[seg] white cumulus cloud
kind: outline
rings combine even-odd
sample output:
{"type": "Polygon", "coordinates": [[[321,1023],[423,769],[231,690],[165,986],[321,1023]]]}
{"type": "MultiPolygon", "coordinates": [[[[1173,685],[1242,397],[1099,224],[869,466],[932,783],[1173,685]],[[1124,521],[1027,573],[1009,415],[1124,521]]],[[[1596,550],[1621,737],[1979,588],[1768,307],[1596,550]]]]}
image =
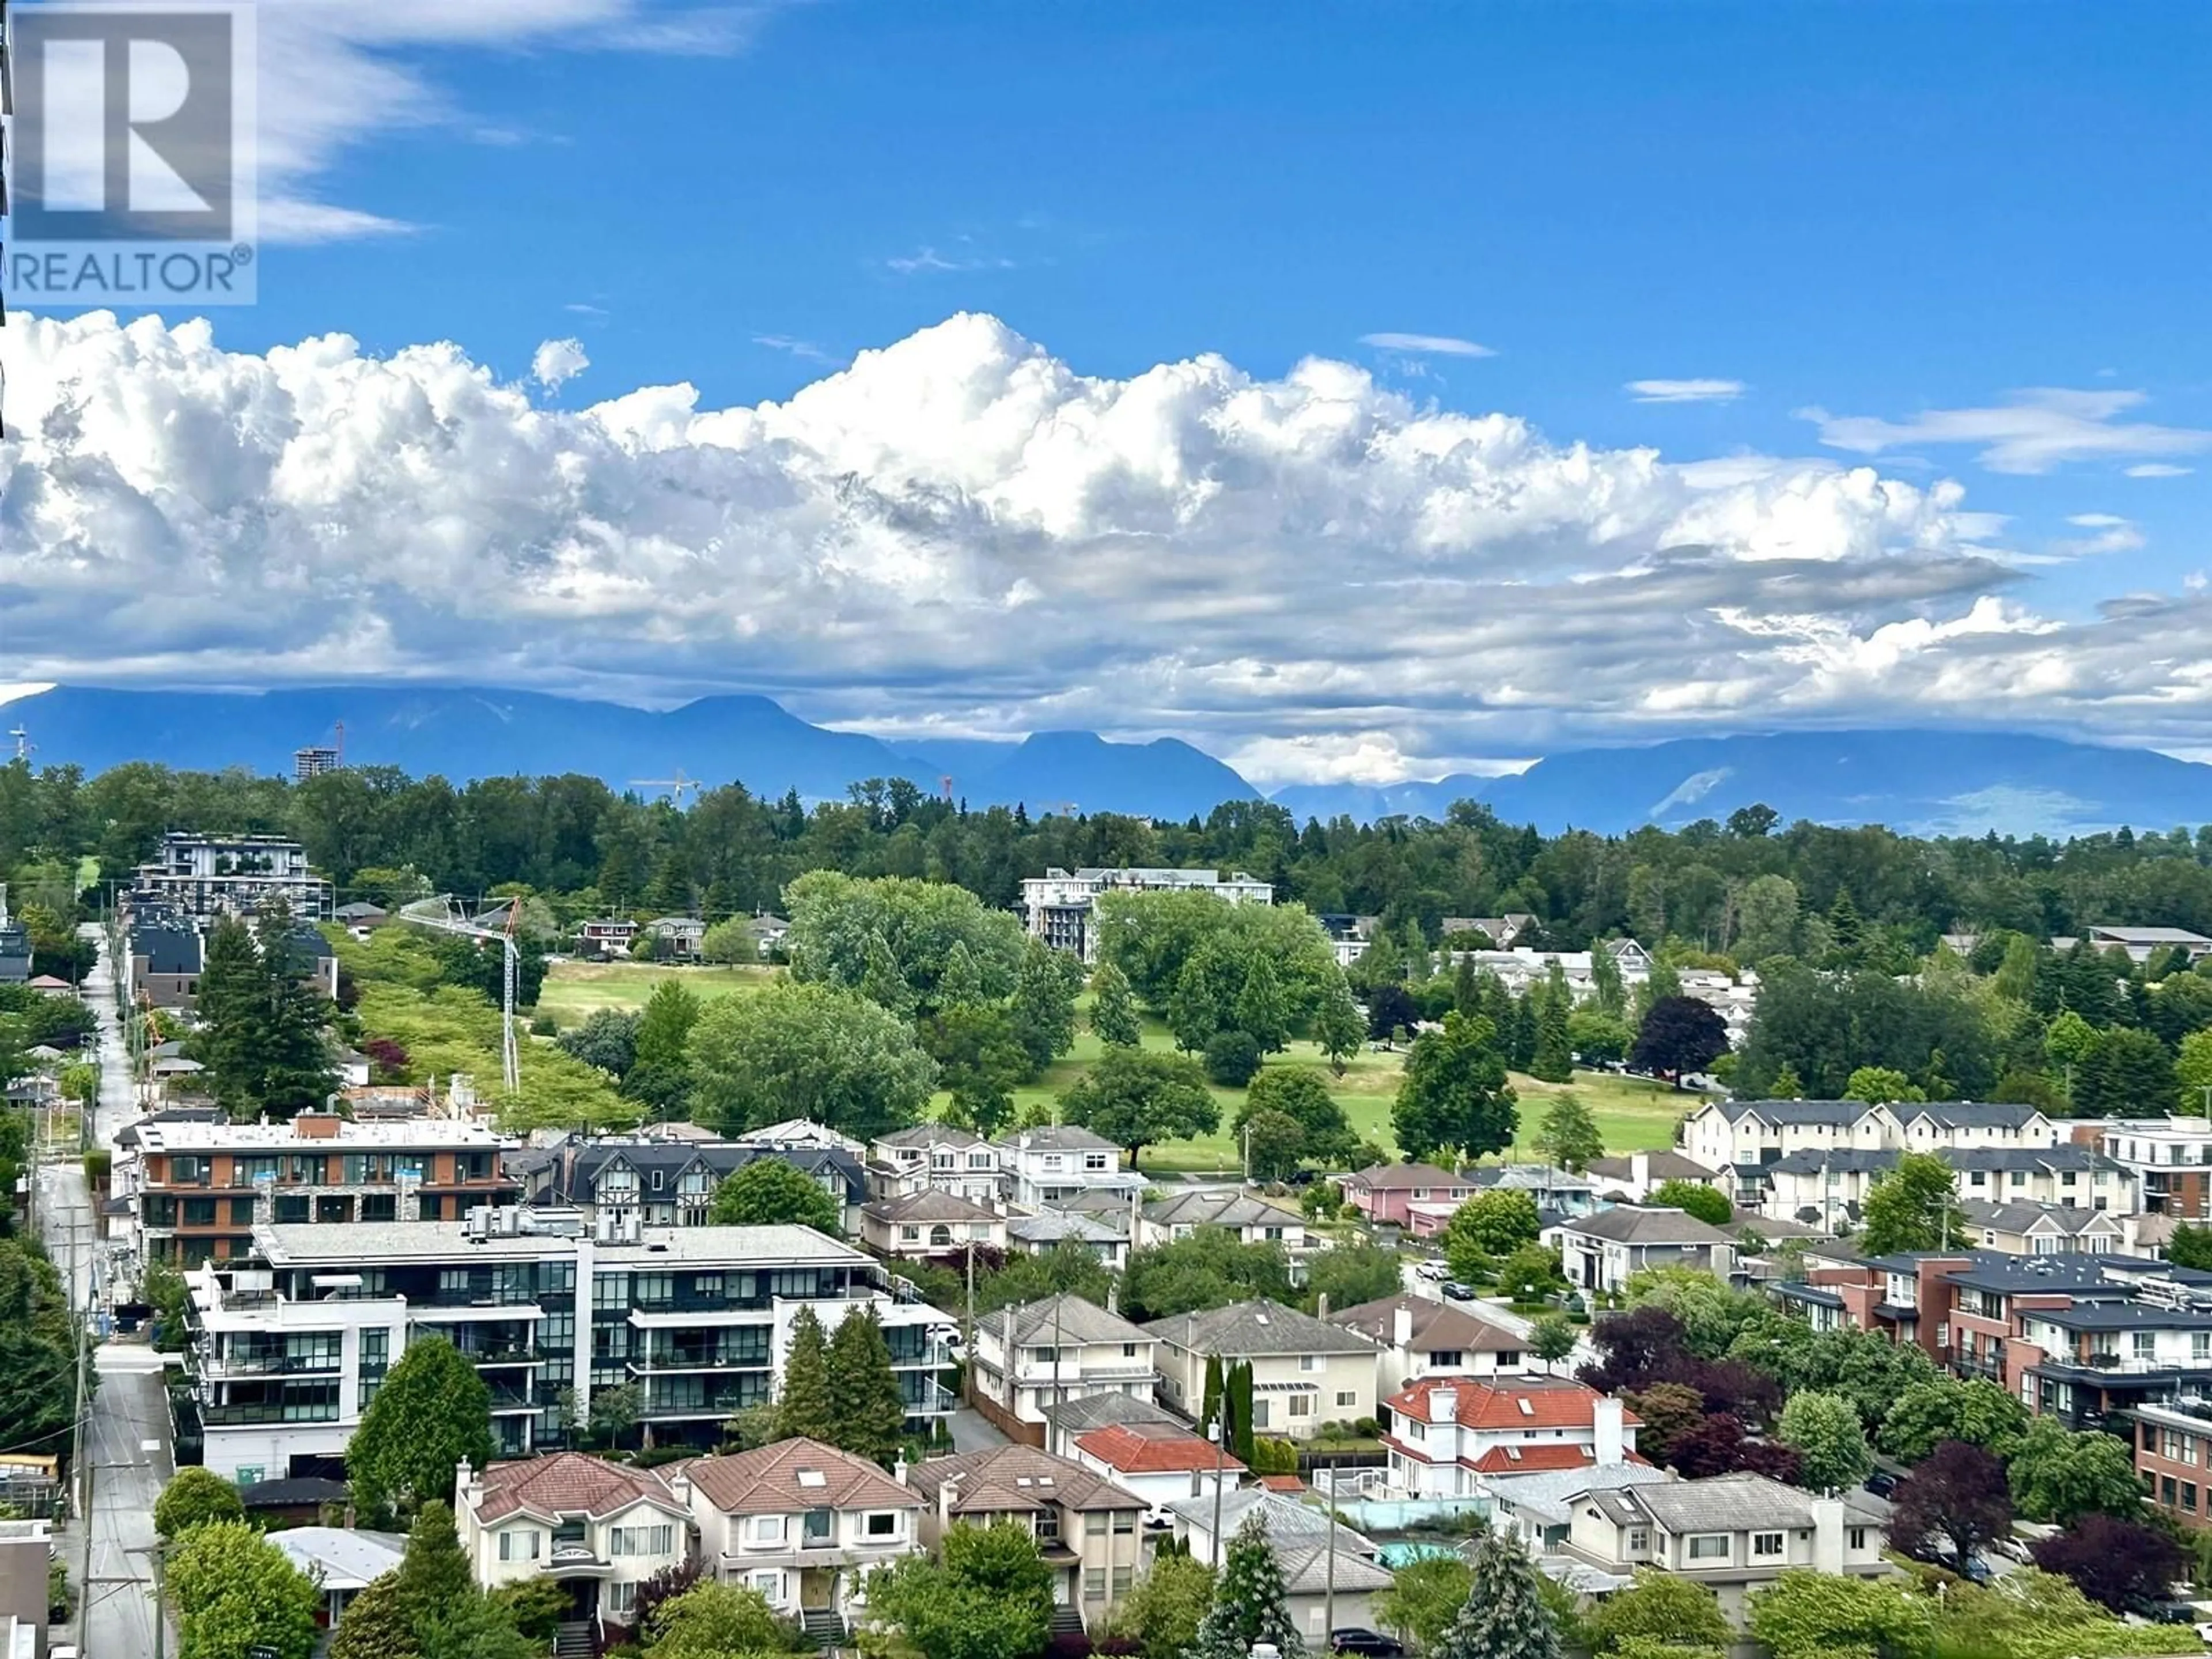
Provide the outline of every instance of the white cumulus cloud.
{"type": "Polygon", "coordinates": [[[0,450],[0,624],[13,681],[228,684],[454,677],[664,703],[720,688],[763,690],[817,720],[982,732],[1088,726],[1122,733],[1177,732],[1275,777],[1363,777],[1537,753],[1559,743],[1818,717],[2069,720],[2130,738],[2202,731],[2212,685],[2201,664],[2212,595],[2127,595],[2081,623],[2045,618],[1962,489],[1812,460],[1685,470],[1652,451],[1555,441],[1509,413],[1458,414],[1406,398],[1355,365],[1316,358],[1267,380],[1207,354],[1113,380],[1088,375],[990,317],[963,313],[828,372],[782,402],[712,409],[687,385],[641,387],[583,409],[549,409],[449,343],[374,356],[341,335],[250,353],[222,349],[210,324],[19,317],[0,336],[11,416],[0,450]]]}
{"type": "Polygon", "coordinates": [[[549,391],[556,391],[589,368],[590,360],[580,341],[573,337],[545,340],[537,349],[532,358],[532,378],[549,391]]]}

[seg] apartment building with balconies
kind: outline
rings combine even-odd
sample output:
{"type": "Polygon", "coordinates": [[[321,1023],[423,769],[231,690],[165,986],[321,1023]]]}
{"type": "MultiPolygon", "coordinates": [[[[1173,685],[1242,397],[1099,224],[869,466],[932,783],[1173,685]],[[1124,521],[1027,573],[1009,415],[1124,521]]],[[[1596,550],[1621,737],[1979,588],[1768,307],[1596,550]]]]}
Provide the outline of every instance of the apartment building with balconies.
{"type": "Polygon", "coordinates": [[[206,919],[225,915],[249,916],[260,913],[273,901],[282,901],[295,919],[322,922],[332,919],[334,899],[330,881],[313,872],[303,844],[288,838],[264,836],[226,836],[172,831],[164,835],[154,859],[138,867],[133,877],[130,903],[168,905],[191,916],[206,919]]]}
{"type": "Polygon", "coordinates": [[[234,1477],[323,1474],[334,1468],[380,1379],[411,1341],[441,1335],[472,1360],[490,1387],[495,1440],[501,1456],[520,1457],[562,1444],[564,1389],[582,1413],[597,1391],[631,1384],[640,1390],[639,1418],[659,1443],[714,1443],[732,1413],[772,1399],[799,1310],[811,1307],[825,1329],[872,1314],[881,1325],[914,1425],[925,1429],[954,1404],[941,1382],[956,1325],[862,1252],[801,1227],[582,1228],[576,1216],[514,1209],[475,1212],[467,1222],[275,1226],[254,1229],[252,1265],[207,1264],[192,1278],[193,1331],[200,1358],[196,1389],[209,1467],[234,1477]]]}
{"type": "Polygon", "coordinates": [[[806,1438],[791,1438],[738,1454],[699,1458],[665,1469],[670,1490],[688,1506],[701,1559],[710,1577],[757,1592],[778,1613],[799,1620],[809,1634],[841,1644],[867,1574],[920,1550],[924,1498],[863,1458],[806,1438]]]}
{"type": "Polygon", "coordinates": [[[1229,903],[1273,904],[1273,885],[1243,872],[1201,868],[1133,867],[1084,867],[1073,872],[1052,866],[1041,877],[1024,879],[1022,902],[1028,933],[1056,948],[1073,952],[1087,963],[1096,962],[1100,944],[1095,908],[1099,898],[1111,892],[1204,892],[1229,903]]]}
{"type": "Polygon", "coordinates": [[[302,1113],[288,1122],[174,1121],[156,1116],[137,1126],[136,1152],[121,1160],[112,1190],[129,1200],[139,1258],[185,1267],[246,1256],[256,1226],[459,1221],[472,1209],[514,1203],[519,1185],[503,1169],[501,1140],[486,1127],[440,1117],[357,1121],[326,1113],[302,1113]]]}
{"type": "Polygon", "coordinates": [[[2200,1224],[2212,1218],[2212,1118],[2172,1116],[2109,1121],[2093,1126],[2098,1151],[2125,1169],[2136,1182],[2142,1211],[2200,1224]]]}
{"type": "Polygon", "coordinates": [[[2053,1146],[2063,1139],[2059,1130],[2038,1109],[2026,1105],[1968,1102],[1869,1104],[1856,1101],[1710,1101],[1689,1114],[1683,1124],[1680,1150],[1702,1166],[1735,1173],[1737,1202],[1755,1206],[1763,1201],[1763,1170],[1799,1152],[1929,1152],[2053,1146]]]}

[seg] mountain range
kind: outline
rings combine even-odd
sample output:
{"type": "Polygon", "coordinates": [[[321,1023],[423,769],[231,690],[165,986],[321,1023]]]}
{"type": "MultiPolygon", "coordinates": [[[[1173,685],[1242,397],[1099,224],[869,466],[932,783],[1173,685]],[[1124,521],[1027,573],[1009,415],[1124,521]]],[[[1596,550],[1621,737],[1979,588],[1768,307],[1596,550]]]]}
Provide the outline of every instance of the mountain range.
{"type": "MultiPolygon", "coordinates": [[[[720,695],[661,713],[536,693],[480,689],[318,688],[249,693],[53,688],[9,702],[5,722],[26,731],[39,765],[74,762],[90,774],[134,759],[185,769],[290,773],[295,749],[330,742],[342,720],[348,764],[386,764],[452,779],[576,771],[651,793],[681,775],[712,784],[738,779],[758,794],[836,798],[860,779],[897,777],[980,805],[1023,804],[1030,812],[1109,811],[1179,820],[1262,793],[1225,763],[1178,739],[1130,744],[1079,731],[1037,732],[1019,742],[900,743],[811,726],[764,696],[720,695]]],[[[1789,821],[1886,824],[1910,834],[2067,833],[2212,823],[2212,768],[2148,751],[1995,731],[1889,729],[1714,737],[1558,752],[1513,776],[1461,775],[1377,786],[1301,784],[1272,797],[1299,817],[1443,817],[1455,800],[1480,800],[1507,822],[1620,833],[1649,823],[1673,829],[1764,802],[1789,821]]]]}

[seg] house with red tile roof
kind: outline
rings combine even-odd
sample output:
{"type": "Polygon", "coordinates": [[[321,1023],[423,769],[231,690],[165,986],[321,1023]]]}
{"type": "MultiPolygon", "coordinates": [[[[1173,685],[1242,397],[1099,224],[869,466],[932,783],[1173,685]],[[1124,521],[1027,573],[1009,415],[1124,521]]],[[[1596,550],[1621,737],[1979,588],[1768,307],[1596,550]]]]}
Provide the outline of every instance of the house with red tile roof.
{"type": "Polygon", "coordinates": [[[1533,1377],[1484,1379],[1433,1375],[1414,1381],[1384,1401],[1391,1422],[1382,1438],[1389,1453],[1389,1486],[1415,1498],[1462,1498],[1480,1494],[1485,1477],[1592,1466],[1609,1466],[1635,1456],[1635,1434],[1640,1421],[1619,1401],[1571,1380],[1533,1377]]]}
{"type": "Polygon", "coordinates": [[[1139,1422],[1104,1425],[1074,1437],[1073,1459],[1144,1498],[1152,1506],[1152,1521],[1164,1521],[1165,1506],[1180,1499],[1212,1494],[1217,1481],[1225,1491],[1236,1489],[1246,1471],[1246,1465],[1219,1446],[1178,1423],[1139,1422]]]}
{"type": "Polygon", "coordinates": [[[809,1632],[842,1642],[848,1628],[849,1607],[866,1573],[921,1549],[921,1495],[867,1460],[808,1438],[793,1437],[738,1454],[703,1457],[667,1466],[662,1472],[672,1493],[688,1507],[706,1572],[726,1583],[757,1591],[778,1613],[799,1619],[809,1632]]]}
{"type": "Polygon", "coordinates": [[[473,1469],[465,1461],[458,1467],[454,1510],[459,1540],[477,1583],[488,1589],[533,1578],[551,1577],[569,1595],[565,1622],[592,1622],[611,1640],[634,1621],[637,1585],[658,1572],[680,1565],[690,1553],[689,1512],[659,1472],[622,1466],[582,1454],[567,1451],[473,1469]]]}

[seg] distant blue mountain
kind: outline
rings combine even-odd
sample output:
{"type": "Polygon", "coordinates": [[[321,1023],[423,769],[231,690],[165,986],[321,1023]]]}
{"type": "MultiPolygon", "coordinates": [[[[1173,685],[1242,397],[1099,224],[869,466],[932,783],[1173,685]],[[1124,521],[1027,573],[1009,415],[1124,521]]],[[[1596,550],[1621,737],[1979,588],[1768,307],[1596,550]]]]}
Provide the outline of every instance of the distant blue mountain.
{"type": "MultiPolygon", "coordinates": [[[[950,776],[955,795],[975,805],[1024,804],[1030,811],[1116,811],[1179,821],[1260,793],[1230,766],[1179,740],[1120,744],[1088,732],[1039,732],[1018,744],[962,740],[895,746],[871,736],[814,727],[764,696],[715,696],[663,714],[526,691],[367,687],[228,693],[58,688],[7,704],[3,723],[27,727],[41,765],[74,762],[92,773],[134,759],[182,769],[290,774],[295,749],[326,741],[342,720],[349,764],[384,764],[459,781],[486,775],[585,773],[619,788],[678,774],[710,784],[741,781],[757,794],[836,798],[860,779],[903,777],[932,793],[950,776]]],[[[1298,817],[1443,817],[1455,800],[1480,799],[1506,822],[1620,834],[1649,823],[1674,828],[1763,802],[1789,822],[1879,823],[1911,834],[2067,833],[2212,823],[2212,768],[2156,754],[2013,733],[1904,729],[1697,738],[1553,754],[1516,777],[1458,776],[1382,786],[1290,786],[1272,798],[1298,817]]]]}
{"type": "Polygon", "coordinates": [[[1454,799],[1480,799],[1509,823],[1532,823],[1548,833],[1571,827],[1617,834],[1649,823],[1673,829],[1761,802],[1777,810],[1784,823],[1802,818],[1836,824],[1878,823],[1917,835],[2065,834],[2212,823],[2212,768],[2157,754],[2014,733],[1910,729],[1791,733],[1675,740],[1643,747],[1580,750],[1551,756],[1515,777],[1455,777],[1431,783],[1346,791],[1319,787],[1280,791],[1275,798],[1303,817],[1341,810],[1370,820],[1385,811],[1441,818],[1454,799]]]}
{"type": "Polygon", "coordinates": [[[74,762],[94,773],[133,759],[204,771],[232,767],[289,775],[295,749],[327,741],[342,720],[348,764],[386,764],[459,781],[487,775],[585,773],[618,788],[682,775],[712,785],[740,781],[757,794],[836,798],[860,779],[904,777],[932,793],[950,774],[956,793],[975,805],[1024,804],[1033,815],[1073,802],[1080,811],[1114,811],[1179,818],[1204,814],[1226,798],[1257,799],[1257,792],[1230,768],[1182,742],[1116,744],[1088,732],[1039,733],[1019,744],[958,744],[929,757],[902,752],[872,736],[817,728],[761,696],[709,696],[664,714],[542,694],[476,689],[319,688],[249,693],[120,690],[61,687],[7,704],[4,722],[29,731],[40,765],[74,762]]]}

